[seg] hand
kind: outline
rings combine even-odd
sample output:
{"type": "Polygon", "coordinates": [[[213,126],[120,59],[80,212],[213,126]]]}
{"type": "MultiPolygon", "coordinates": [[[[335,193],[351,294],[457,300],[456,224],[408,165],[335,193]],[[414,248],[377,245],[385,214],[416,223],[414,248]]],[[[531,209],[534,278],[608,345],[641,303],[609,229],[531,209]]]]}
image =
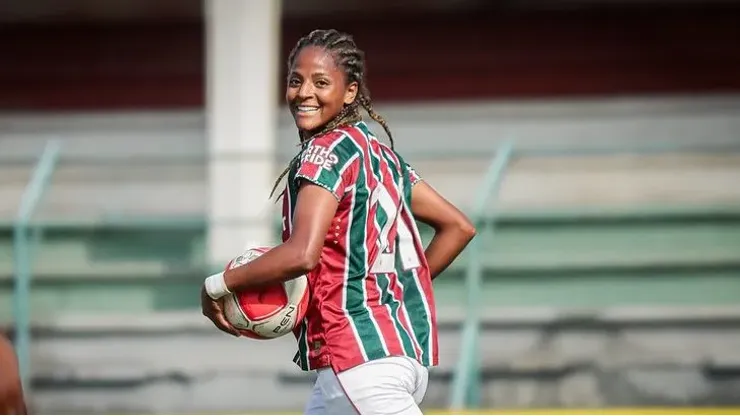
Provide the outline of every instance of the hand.
{"type": "Polygon", "coordinates": [[[11,344],[0,335],[0,414],[26,414],[27,412],[24,400],[22,388],[18,372],[17,361],[11,344]]]}
{"type": "MultiPolygon", "coordinates": [[[[0,415],[26,415],[27,412],[21,389],[13,387],[13,388],[6,391],[0,392],[0,415]]],[[[2,386],[0,388],[4,388],[7,386],[2,386]]]]}
{"type": "Polygon", "coordinates": [[[8,374],[2,374],[0,377],[0,415],[17,415],[26,414],[26,407],[24,401],[20,380],[8,374]]]}
{"type": "Polygon", "coordinates": [[[240,335],[239,331],[232,326],[225,317],[221,300],[213,300],[208,294],[203,285],[201,292],[201,300],[202,314],[213,322],[213,324],[221,330],[238,338],[240,335]]]}

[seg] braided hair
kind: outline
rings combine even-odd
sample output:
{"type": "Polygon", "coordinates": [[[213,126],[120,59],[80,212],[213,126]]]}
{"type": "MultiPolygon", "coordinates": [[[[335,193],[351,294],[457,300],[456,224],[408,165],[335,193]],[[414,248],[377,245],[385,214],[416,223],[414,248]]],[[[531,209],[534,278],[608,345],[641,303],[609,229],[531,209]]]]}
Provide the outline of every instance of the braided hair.
{"type": "MultiPolygon", "coordinates": [[[[319,47],[324,49],[333,56],[335,64],[345,73],[347,83],[357,82],[359,93],[353,102],[345,105],[338,115],[317,132],[299,132],[299,137],[301,144],[307,143],[312,137],[319,136],[331,131],[340,126],[351,124],[361,120],[360,107],[364,109],[372,119],[382,126],[389,138],[391,148],[395,147],[393,137],[386,120],[374,110],[369,91],[365,79],[365,59],[364,52],[357,47],[351,35],[332,29],[327,30],[315,30],[300,39],[290,53],[287,62],[289,72],[293,68],[296,58],[305,47],[319,47]]],[[[290,162],[286,168],[277,179],[269,196],[272,197],[281,181],[299,159],[300,152],[290,162]]]]}

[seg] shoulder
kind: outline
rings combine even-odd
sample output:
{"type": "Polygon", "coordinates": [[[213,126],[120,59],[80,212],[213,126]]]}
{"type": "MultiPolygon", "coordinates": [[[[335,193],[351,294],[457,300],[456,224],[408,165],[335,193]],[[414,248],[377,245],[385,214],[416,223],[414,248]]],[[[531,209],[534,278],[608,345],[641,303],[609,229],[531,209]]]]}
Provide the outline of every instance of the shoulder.
{"type": "Polygon", "coordinates": [[[373,133],[365,122],[359,120],[359,122],[338,127],[330,133],[343,136],[354,145],[359,148],[364,148],[372,140],[377,138],[373,133]]]}
{"type": "Polygon", "coordinates": [[[309,140],[306,147],[304,151],[313,146],[335,146],[342,142],[347,136],[345,132],[339,129],[335,129],[320,135],[314,137],[309,140]]]}
{"type": "Polygon", "coordinates": [[[336,129],[316,137],[315,137],[308,142],[302,152],[304,155],[315,154],[339,153],[344,154],[355,151],[358,148],[351,134],[342,129],[336,129]]]}
{"type": "Polygon", "coordinates": [[[297,163],[297,171],[304,174],[317,175],[321,171],[336,171],[343,172],[355,165],[356,161],[362,158],[361,152],[351,137],[344,131],[338,129],[313,138],[305,145],[299,156],[297,163]]]}
{"type": "Polygon", "coordinates": [[[313,158],[314,155],[327,157],[341,161],[363,156],[364,148],[364,137],[362,131],[355,126],[343,126],[316,137],[315,137],[308,142],[301,153],[301,161],[306,161],[313,158]]]}

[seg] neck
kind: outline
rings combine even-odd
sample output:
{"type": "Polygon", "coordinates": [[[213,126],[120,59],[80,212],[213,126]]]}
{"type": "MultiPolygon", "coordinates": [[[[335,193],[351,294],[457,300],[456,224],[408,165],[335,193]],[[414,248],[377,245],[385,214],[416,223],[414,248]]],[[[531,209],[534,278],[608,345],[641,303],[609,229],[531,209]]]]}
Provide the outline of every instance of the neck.
{"type": "Polygon", "coordinates": [[[299,132],[300,144],[306,143],[316,136],[323,134],[338,127],[345,125],[353,124],[362,121],[362,117],[358,115],[353,117],[346,117],[343,119],[338,121],[335,119],[324,125],[312,130],[300,130],[299,132]]]}

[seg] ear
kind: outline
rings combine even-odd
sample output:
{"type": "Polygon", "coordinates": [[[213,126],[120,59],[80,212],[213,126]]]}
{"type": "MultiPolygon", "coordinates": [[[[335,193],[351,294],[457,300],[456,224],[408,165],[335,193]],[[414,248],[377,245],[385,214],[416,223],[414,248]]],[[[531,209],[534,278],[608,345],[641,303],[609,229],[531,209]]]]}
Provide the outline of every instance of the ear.
{"type": "Polygon", "coordinates": [[[347,87],[345,92],[344,99],[344,104],[347,105],[352,104],[355,100],[356,99],[359,87],[357,82],[351,82],[347,87]]]}

